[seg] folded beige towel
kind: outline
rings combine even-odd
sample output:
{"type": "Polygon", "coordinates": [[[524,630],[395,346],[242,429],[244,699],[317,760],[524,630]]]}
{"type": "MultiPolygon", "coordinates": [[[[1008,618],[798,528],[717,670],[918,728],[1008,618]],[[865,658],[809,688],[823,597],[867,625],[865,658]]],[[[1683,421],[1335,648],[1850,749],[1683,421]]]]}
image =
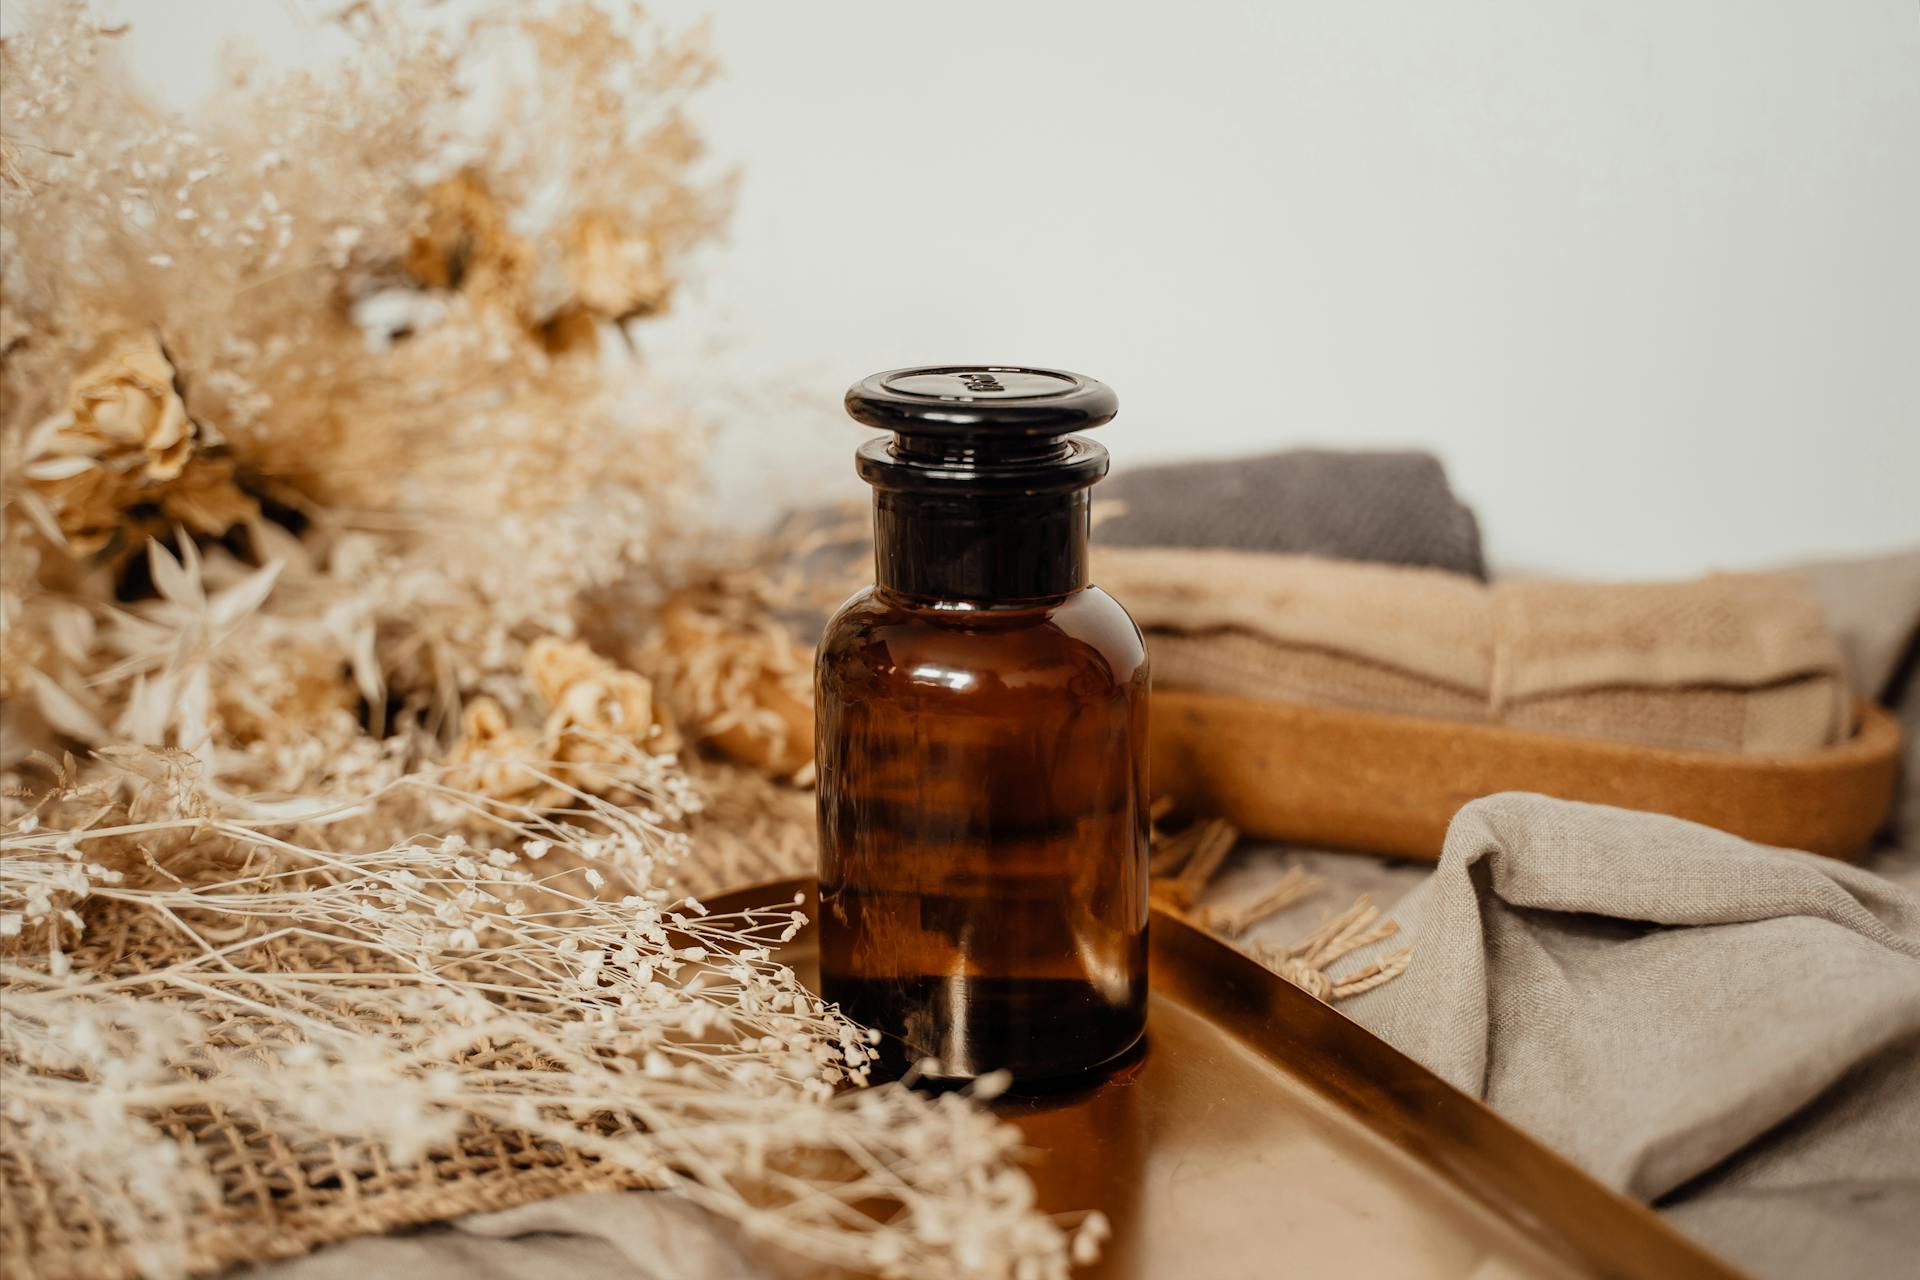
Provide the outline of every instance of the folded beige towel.
{"type": "Polygon", "coordinates": [[[1839,648],[1805,583],[1792,574],[1720,574],[1680,583],[1618,584],[1518,581],[1487,584],[1442,571],[1218,549],[1101,549],[1095,555],[1094,581],[1123,601],[1148,636],[1156,685],[1480,722],[1677,748],[1755,753],[1817,750],[1851,733],[1851,711],[1839,648]]]}

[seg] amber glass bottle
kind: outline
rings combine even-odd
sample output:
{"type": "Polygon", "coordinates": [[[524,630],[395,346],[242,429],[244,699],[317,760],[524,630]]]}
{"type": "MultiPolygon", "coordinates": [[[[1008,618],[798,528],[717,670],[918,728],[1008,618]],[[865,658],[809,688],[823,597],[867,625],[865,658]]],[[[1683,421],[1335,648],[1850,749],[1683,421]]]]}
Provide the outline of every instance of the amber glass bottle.
{"type": "Polygon", "coordinates": [[[1005,1067],[1020,1081],[1074,1074],[1124,1054],[1143,1034],[1146,1007],[1148,662],[1141,636],[1124,609],[1088,580],[1089,487],[1107,471],[1106,450],[1069,433],[1110,420],[1118,402],[1104,384],[1061,371],[982,366],[911,369],[875,375],[848,391],[847,410],[860,422],[892,431],[858,450],[858,470],[875,490],[876,585],[853,597],[830,621],[817,656],[816,691],[823,992],[855,1019],[882,1032],[882,1067],[963,1079],[1005,1067]]]}

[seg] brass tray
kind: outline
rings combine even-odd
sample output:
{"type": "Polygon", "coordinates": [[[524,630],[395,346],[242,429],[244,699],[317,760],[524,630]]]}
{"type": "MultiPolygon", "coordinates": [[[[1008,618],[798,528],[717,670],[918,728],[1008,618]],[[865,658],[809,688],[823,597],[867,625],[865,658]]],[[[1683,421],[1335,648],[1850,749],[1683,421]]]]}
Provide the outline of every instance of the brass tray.
{"type": "MultiPolygon", "coordinates": [[[[1114,1237],[1087,1276],[1190,1279],[1267,1276],[1504,1280],[1524,1276],[1738,1277],[1740,1273],[1674,1231],[1647,1208],[1620,1196],[1343,1015],[1188,924],[1156,909],[1150,928],[1151,993],[1147,1042],[1105,1080],[1077,1088],[1001,1099],[993,1105],[1027,1137],[1040,1207],[1053,1212],[1101,1208],[1113,1223],[1114,1237]]],[[[816,909],[812,881],[789,880],[710,899],[716,911],[788,903],[802,891],[810,918],[816,909]]],[[[817,983],[817,942],[811,925],[780,952],[806,982],[817,983]]]]}

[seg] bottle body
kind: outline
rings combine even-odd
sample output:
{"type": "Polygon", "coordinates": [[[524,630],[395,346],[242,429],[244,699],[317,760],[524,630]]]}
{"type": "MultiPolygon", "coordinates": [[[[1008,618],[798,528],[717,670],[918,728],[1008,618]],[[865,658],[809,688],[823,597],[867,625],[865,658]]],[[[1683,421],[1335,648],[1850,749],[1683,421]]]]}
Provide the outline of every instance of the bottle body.
{"type": "Polygon", "coordinates": [[[882,1066],[896,1071],[932,1058],[940,1077],[966,1078],[1003,1067],[1022,1080],[1073,1074],[1125,1053],[1144,1030],[1146,1003],[1148,665],[1141,635],[1120,605],[1098,588],[1079,586],[1056,597],[1023,601],[941,601],[882,588],[856,595],[829,623],[816,668],[823,992],[854,1019],[882,1032],[882,1066]]]}

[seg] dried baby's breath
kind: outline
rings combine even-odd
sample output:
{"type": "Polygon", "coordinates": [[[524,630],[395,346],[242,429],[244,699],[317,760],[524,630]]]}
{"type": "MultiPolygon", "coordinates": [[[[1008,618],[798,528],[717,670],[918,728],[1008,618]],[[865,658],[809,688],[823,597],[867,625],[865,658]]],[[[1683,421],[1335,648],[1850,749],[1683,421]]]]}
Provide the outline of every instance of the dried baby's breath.
{"type": "Polygon", "coordinates": [[[222,1261],[221,1232],[235,1233],[232,1166],[208,1162],[238,1132],[247,1175],[343,1178],[375,1196],[396,1168],[419,1166],[479,1135],[533,1163],[593,1172],[574,1184],[671,1187],[775,1243],[835,1266],[906,1275],[1007,1272],[1021,1258],[1049,1274],[1064,1269],[1070,1233],[1032,1211],[1024,1178],[1002,1172],[1018,1136],[960,1098],[928,1098],[896,1086],[839,1094],[866,1074],[867,1036],[807,991],[771,952],[802,920],[791,903],[722,916],[657,887],[661,864],[683,855],[666,823],[682,800],[664,769],[621,778],[638,807],[614,807],[564,783],[564,762],[527,760],[522,766],[570,798],[565,811],[488,802],[416,770],[374,793],[266,818],[244,818],[196,786],[189,756],[128,756],[147,776],[54,790],[7,827],[0,880],[0,960],[6,974],[0,1122],[9,1169],[0,1252],[28,1274],[173,1273],[222,1261]],[[446,833],[366,848],[338,838],[342,831],[381,829],[387,810],[446,833]],[[33,1213],[31,1187],[67,1205],[61,1221],[33,1213]],[[75,1219],[98,1225],[102,1240],[59,1231],[75,1219]]]}

